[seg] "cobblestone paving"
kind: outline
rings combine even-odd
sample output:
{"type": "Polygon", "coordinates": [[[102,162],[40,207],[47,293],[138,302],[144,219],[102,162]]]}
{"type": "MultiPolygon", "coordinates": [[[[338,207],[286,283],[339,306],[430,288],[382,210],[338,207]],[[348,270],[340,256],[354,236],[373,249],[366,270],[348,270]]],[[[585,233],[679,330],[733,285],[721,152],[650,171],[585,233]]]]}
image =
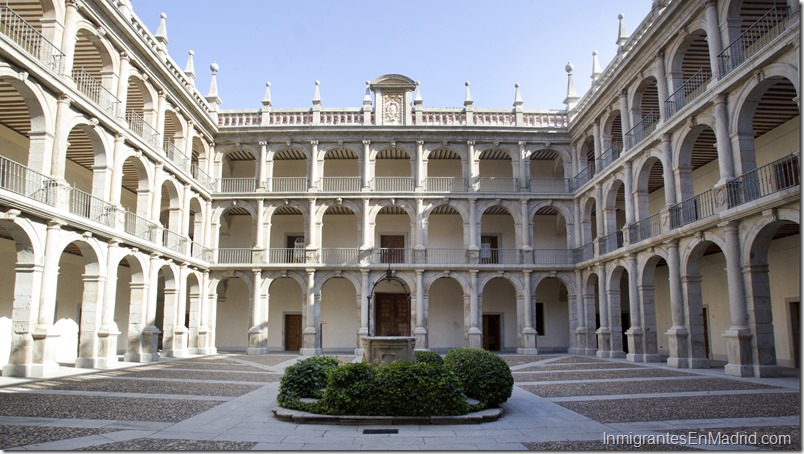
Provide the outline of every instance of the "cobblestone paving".
{"type": "Polygon", "coordinates": [[[606,444],[599,440],[591,440],[587,441],[568,441],[546,442],[531,443],[527,442],[522,444],[529,450],[534,451],[669,451],[690,450],[694,451],[699,449],[692,447],[682,445],[666,444],[656,444],[637,446],[633,444],[606,444]]]}
{"type": "Polygon", "coordinates": [[[778,387],[734,380],[714,378],[708,379],[693,378],[688,380],[675,380],[661,381],[657,380],[625,382],[591,382],[529,385],[521,385],[522,388],[539,396],[550,398],[576,396],[591,396],[637,394],[683,392],[692,392],[724,390],[771,389],[778,389],[778,387]]]}
{"type": "Polygon", "coordinates": [[[587,356],[567,356],[569,357],[562,358],[551,362],[553,364],[579,363],[603,363],[608,362],[605,360],[587,356]]]}
{"type": "Polygon", "coordinates": [[[147,367],[151,370],[158,369],[183,369],[225,371],[241,371],[264,372],[264,369],[249,365],[237,363],[200,363],[178,362],[166,363],[147,367]]]}
{"type": "Polygon", "coordinates": [[[122,374],[115,372],[107,372],[103,375],[116,376],[124,376],[134,378],[142,377],[153,378],[165,378],[195,380],[216,380],[246,382],[277,382],[281,379],[281,375],[267,372],[255,373],[228,371],[191,371],[175,370],[153,369],[143,369],[139,370],[132,370],[122,374]]]}
{"type": "Polygon", "coordinates": [[[288,355],[271,355],[267,356],[253,355],[233,355],[229,357],[232,359],[237,359],[253,363],[257,363],[266,366],[273,366],[293,359],[299,357],[296,355],[286,354],[288,355]]]}
{"type": "Polygon", "coordinates": [[[550,359],[556,356],[538,355],[506,355],[501,357],[509,366],[513,366],[550,359]]]}
{"type": "Polygon", "coordinates": [[[153,381],[121,378],[66,378],[55,380],[49,380],[30,383],[17,386],[16,388],[46,390],[63,390],[109,392],[155,394],[164,394],[210,396],[226,396],[230,397],[239,396],[258,389],[261,385],[229,384],[225,386],[215,383],[194,383],[189,387],[186,382],[178,381],[159,381],[156,387],[153,381]]]}
{"type": "Polygon", "coordinates": [[[692,374],[673,370],[640,368],[641,369],[617,370],[583,371],[557,371],[538,373],[531,373],[513,372],[514,382],[520,382],[551,381],[576,380],[612,379],[623,378],[646,377],[663,377],[692,376],[692,374]]]}
{"type": "Polygon", "coordinates": [[[116,432],[118,429],[88,428],[50,427],[16,425],[14,426],[0,426],[0,449],[4,449],[41,443],[112,432],[116,432]]]}
{"type": "Polygon", "coordinates": [[[29,393],[0,393],[0,416],[21,416],[72,419],[90,419],[177,422],[198,414],[220,404],[220,401],[208,401],[120,397],[43,394],[29,393]]]}
{"type": "Polygon", "coordinates": [[[560,405],[602,423],[619,422],[652,421],[662,421],[678,419],[709,419],[739,417],[759,417],[796,416],[800,415],[800,393],[778,393],[768,394],[715,395],[688,397],[679,396],[629,399],[556,402],[560,405]]]}
{"type": "Polygon", "coordinates": [[[141,438],[139,439],[110,443],[84,448],[80,450],[108,451],[186,451],[242,451],[251,449],[258,443],[254,442],[207,441],[174,439],[155,439],[141,438]]]}
{"type": "Polygon", "coordinates": [[[585,370],[614,369],[640,368],[644,366],[639,366],[630,364],[614,363],[602,363],[580,364],[562,364],[548,363],[528,367],[520,369],[517,369],[517,372],[523,372],[532,371],[536,372],[540,371],[585,370]]]}

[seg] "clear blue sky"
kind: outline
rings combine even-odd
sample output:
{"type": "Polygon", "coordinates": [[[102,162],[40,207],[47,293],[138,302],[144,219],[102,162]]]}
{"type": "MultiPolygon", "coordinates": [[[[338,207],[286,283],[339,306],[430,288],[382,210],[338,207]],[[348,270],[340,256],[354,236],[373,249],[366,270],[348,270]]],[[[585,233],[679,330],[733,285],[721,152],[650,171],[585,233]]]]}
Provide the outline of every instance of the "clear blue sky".
{"type": "Polygon", "coordinates": [[[651,0],[411,0],[400,2],[357,0],[132,0],[135,12],[153,33],[158,29],[160,12],[167,13],[168,52],[183,69],[190,49],[195,51],[196,84],[204,95],[208,92],[210,76],[209,66],[212,61],[219,63],[218,84],[223,109],[260,108],[267,80],[271,82],[273,107],[311,107],[315,80],[319,80],[323,107],[361,107],[366,81],[388,73],[400,73],[420,82],[425,107],[463,107],[466,80],[470,82],[475,107],[511,108],[514,98],[514,83],[519,83],[525,109],[563,109],[567,80],[564,67],[569,61],[575,65],[574,80],[579,96],[589,89],[593,50],[598,51],[601,67],[605,68],[616,53],[618,14],[623,13],[627,32],[632,33],[650,10],[651,0]]]}

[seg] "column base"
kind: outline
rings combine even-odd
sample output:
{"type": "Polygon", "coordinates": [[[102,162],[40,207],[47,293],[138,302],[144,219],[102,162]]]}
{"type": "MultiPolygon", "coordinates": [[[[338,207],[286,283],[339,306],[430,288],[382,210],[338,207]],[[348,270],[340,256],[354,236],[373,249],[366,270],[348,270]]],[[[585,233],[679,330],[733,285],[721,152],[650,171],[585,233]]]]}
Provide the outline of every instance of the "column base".
{"type": "Polygon", "coordinates": [[[300,355],[305,356],[317,356],[322,354],[320,353],[322,353],[320,348],[302,348],[300,351],[300,355]]]}
{"type": "Polygon", "coordinates": [[[213,355],[217,354],[217,349],[214,347],[207,347],[205,348],[198,348],[193,350],[193,354],[200,355],[213,355]]]}
{"type": "Polygon", "coordinates": [[[576,348],[572,349],[568,349],[568,354],[584,356],[595,356],[597,351],[596,349],[592,348],[576,348]]]}
{"type": "Polygon", "coordinates": [[[706,358],[688,358],[688,364],[689,368],[696,369],[706,369],[710,368],[710,361],[706,358]]]}
{"type": "Polygon", "coordinates": [[[269,352],[268,348],[262,347],[248,347],[246,351],[247,356],[248,355],[265,355],[269,352]]]}
{"type": "Polygon", "coordinates": [[[538,349],[536,348],[517,348],[516,352],[520,355],[537,355],[538,353],[538,349]]]}
{"type": "Polygon", "coordinates": [[[127,362],[143,363],[156,362],[159,360],[159,355],[154,353],[126,353],[124,356],[124,361],[127,362]]]}
{"type": "Polygon", "coordinates": [[[469,342],[468,348],[482,348],[482,332],[478,327],[473,327],[469,329],[468,338],[468,344],[469,342]]]}
{"type": "Polygon", "coordinates": [[[756,365],[753,367],[754,377],[777,377],[781,376],[781,368],[776,365],[756,365]]]}
{"type": "Polygon", "coordinates": [[[667,360],[667,366],[674,368],[689,368],[689,363],[688,359],[689,355],[686,341],[688,337],[688,332],[684,326],[677,326],[669,329],[665,333],[668,337],[668,342],[669,356],[667,360]]]}
{"type": "Polygon", "coordinates": [[[597,358],[606,358],[611,359],[626,358],[626,353],[621,351],[605,350],[598,350],[596,354],[597,358]]]}
{"type": "Polygon", "coordinates": [[[629,353],[627,354],[626,355],[626,360],[629,362],[640,363],[645,362],[644,355],[640,354],[633,353],[629,353]]]}
{"type": "Polygon", "coordinates": [[[428,350],[428,333],[426,329],[422,327],[418,327],[414,329],[415,347],[416,350],[428,350]]]}
{"type": "Polygon", "coordinates": [[[650,363],[656,363],[661,362],[661,358],[659,354],[647,354],[643,355],[643,362],[650,363]]]}
{"type": "Polygon", "coordinates": [[[732,376],[745,377],[754,375],[754,365],[752,359],[751,343],[752,335],[749,329],[740,327],[732,327],[725,331],[723,336],[727,341],[727,351],[728,363],[725,367],[725,373],[732,376]]]}
{"type": "Polygon", "coordinates": [[[90,358],[78,357],[75,362],[75,368],[98,369],[107,369],[117,364],[118,362],[116,357],[110,362],[110,358],[104,357],[96,357],[90,358]]]}

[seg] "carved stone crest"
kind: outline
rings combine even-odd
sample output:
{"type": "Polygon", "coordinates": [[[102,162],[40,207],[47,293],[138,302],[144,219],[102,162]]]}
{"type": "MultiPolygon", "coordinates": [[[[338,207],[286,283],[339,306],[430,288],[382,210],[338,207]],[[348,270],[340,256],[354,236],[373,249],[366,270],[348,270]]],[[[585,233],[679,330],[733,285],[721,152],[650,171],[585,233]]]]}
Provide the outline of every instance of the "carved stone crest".
{"type": "Polygon", "coordinates": [[[403,120],[403,113],[404,105],[403,96],[400,92],[395,94],[383,94],[383,124],[402,124],[403,120]]]}

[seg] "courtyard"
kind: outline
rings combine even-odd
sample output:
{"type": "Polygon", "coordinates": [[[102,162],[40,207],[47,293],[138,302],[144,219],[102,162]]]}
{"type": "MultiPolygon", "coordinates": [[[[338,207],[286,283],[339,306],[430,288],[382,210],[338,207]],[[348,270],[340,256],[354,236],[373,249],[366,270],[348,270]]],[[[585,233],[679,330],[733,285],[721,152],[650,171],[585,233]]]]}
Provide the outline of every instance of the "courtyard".
{"type": "MultiPolygon", "coordinates": [[[[659,450],[724,449],[723,443],[736,443],[749,449],[800,450],[800,378],[797,370],[786,369],[779,379],[726,377],[722,369],[671,369],[662,364],[635,364],[621,360],[559,354],[502,356],[512,369],[515,381],[512,398],[503,405],[504,414],[498,421],[482,424],[450,425],[322,425],[281,422],[272,415],[283,370],[302,357],[292,354],[244,355],[239,353],[161,360],[146,365],[121,362],[118,368],[104,371],[61,367],[57,378],[39,379],[0,377],[0,449],[9,450],[328,450],[659,450]]],[[[353,361],[355,356],[341,355],[343,361],[353,361]]],[[[731,444],[726,449],[742,449],[731,444]]]]}

